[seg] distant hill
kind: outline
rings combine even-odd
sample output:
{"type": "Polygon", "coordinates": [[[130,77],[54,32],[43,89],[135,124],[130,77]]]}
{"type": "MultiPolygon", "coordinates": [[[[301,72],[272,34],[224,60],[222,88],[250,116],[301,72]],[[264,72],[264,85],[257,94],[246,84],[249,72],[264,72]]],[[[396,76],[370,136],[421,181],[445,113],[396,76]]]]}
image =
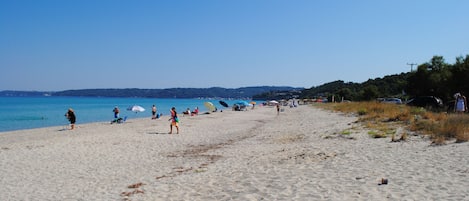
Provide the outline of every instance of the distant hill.
{"type": "Polygon", "coordinates": [[[4,91],[0,91],[0,96],[3,97],[26,97],[43,96],[49,96],[55,92],[48,92],[30,91],[20,91],[6,90],[4,91]]]}
{"type": "Polygon", "coordinates": [[[331,82],[315,87],[308,89],[303,90],[300,98],[316,98],[318,97],[327,98],[331,101],[332,96],[335,96],[335,101],[340,101],[342,98],[346,100],[359,101],[373,100],[379,97],[392,97],[401,98],[405,99],[406,97],[404,92],[408,84],[408,80],[412,73],[404,73],[392,75],[385,76],[382,78],[370,79],[362,83],[345,82],[341,80],[331,82]]]}
{"type": "Polygon", "coordinates": [[[87,97],[135,97],[158,98],[251,98],[256,95],[268,92],[302,90],[305,88],[298,88],[282,86],[259,86],[257,87],[245,87],[233,89],[229,88],[214,87],[210,88],[179,88],[157,89],[140,89],[136,88],[126,89],[91,89],[69,90],[54,92],[36,92],[14,91],[0,91],[0,96],[64,96],[87,97]]]}

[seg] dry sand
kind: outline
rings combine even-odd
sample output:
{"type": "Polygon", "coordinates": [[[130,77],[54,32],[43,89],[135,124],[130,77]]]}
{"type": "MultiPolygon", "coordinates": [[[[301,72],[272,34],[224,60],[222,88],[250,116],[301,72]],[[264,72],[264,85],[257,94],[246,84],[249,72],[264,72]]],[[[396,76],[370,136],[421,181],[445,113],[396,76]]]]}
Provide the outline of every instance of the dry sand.
{"type": "Polygon", "coordinates": [[[374,139],[369,137],[366,130],[356,123],[357,117],[323,110],[309,106],[301,106],[297,108],[287,108],[278,116],[274,107],[258,108],[244,112],[227,111],[191,117],[180,115],[181,134],[168,135],[169,123],[166,116],[159,120],[141,119],[131,119],[122,124],[97,123],[76,125],[78,129],[71,131],[56,127],[0,133],[0,178],[2,186],[0,190],[0,200],[469,200],[469,143],[451,144],[443,146],[431,146],[429,140],[418,136],[412,136],[405,142],[391,143],[389,139],[374,139]],[[382,178],[388,179],[388,184],[380,185],[382,178]],[[343,135],[344,131],[350,131],[351,135],[343,135]]]}

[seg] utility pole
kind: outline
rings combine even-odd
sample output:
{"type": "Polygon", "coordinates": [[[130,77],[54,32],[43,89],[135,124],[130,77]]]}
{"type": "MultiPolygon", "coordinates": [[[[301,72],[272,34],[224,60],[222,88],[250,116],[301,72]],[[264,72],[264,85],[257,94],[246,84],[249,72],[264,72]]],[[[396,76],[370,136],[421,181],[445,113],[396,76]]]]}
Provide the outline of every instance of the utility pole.
{"type": "Polygon", "coordinates": [[[413,66],[418,64],[414,63],[408,63],[406,64],[411,66],[411,73],[413,70],[413,66]]]}

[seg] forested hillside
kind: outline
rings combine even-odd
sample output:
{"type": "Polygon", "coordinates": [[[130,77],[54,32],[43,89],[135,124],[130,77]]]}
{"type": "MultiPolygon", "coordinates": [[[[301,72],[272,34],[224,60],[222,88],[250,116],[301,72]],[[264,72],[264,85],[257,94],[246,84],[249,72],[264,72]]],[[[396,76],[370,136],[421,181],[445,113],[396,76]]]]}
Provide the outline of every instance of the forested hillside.
{"type": "Polygon", "coordinates": [[[53,93],[53,96],[83,96],[106,97],[137,97],[160,98],[251,98],[255,95],[271,91],[280,91],[303,90],[303,88],[284,87],[268,86],[260,86],[258,87],[246,87],[233,89],[217,87],[207,88],[179,88],[157,89],[92,89],[70,90],[53,93]]]}
{"type": "Polygon", "coordinates": [[[343,98],[347,100],[359,101],[366,100],[372,100],[381,97],[398,97],[403,99],[418,96],[425,96],[430,95],[439,97],[446,101],[452,100],[453,93],[460,92],[469,96],[469,55],[457,57],[454,64],[447,64],[442,56],[435,56],[428,62],[419,65],[416,71],[386,76],[382,78],[371,79],[362,83],[346,83],[340,80],[324,84],[320,86],[304,90],[301,94],[300,98],[308,98],[325,97],[330,99],[333,95],[337,98],[343,98]]]}

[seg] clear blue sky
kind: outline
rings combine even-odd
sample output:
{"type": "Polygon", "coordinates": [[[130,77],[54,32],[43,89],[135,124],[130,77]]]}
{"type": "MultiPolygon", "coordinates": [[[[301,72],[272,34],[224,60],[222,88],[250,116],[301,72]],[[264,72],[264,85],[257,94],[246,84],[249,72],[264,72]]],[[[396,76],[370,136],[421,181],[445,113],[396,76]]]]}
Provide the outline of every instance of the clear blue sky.
{"type": "Polygon", "coordinates": [[[53,91],[71,89],[104,88],[161,88],[184,87],[202,88],[214,86],[232,88],[251,86],[291,86],[308,88],[337,80],[360,83],[369,79],[410,71],[409,63],[426,63],[435,55],[444,56],[446,63],[454,63],[456,57],[469,55],[469,1],[463,0],[285,0],[175,0],[162,1],[152,0],[0,0],[0,90],[26,90],[53,91]]]}

